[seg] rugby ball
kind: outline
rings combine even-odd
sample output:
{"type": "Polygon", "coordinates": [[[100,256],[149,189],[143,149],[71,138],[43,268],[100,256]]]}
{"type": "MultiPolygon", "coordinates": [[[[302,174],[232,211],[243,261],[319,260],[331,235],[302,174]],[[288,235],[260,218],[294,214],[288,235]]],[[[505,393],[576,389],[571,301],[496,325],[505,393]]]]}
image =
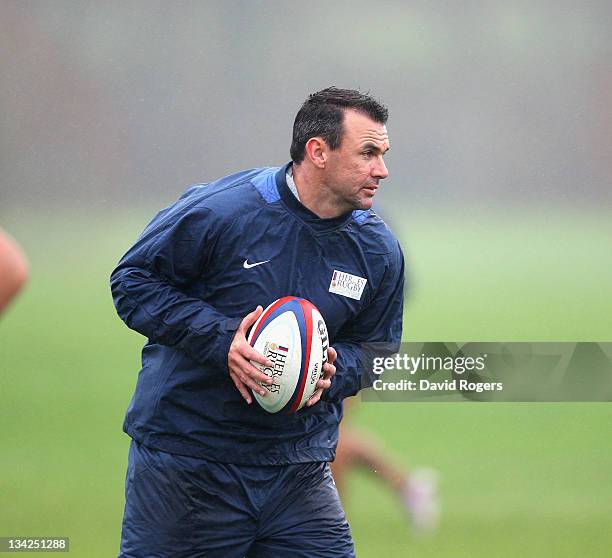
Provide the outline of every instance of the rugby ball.
{"type": "Polygon", "coordinates": [[[256,362],[250,361],[274,381],[271,385],[261,384],[267,391],[265,397],[255,392],[254,397],[262,408],[271,413],[294,413],[303,407],[316,389],[316,383],[323,375],[322,369],[327,360],[328,336],[326,324],[318,309],[308,300],[291,296],[287,296],[276,300],[266,308],[250,330],[248,341],[255,350],[264,355],[273,363],[273,367],[266,367],[256,362]]]}

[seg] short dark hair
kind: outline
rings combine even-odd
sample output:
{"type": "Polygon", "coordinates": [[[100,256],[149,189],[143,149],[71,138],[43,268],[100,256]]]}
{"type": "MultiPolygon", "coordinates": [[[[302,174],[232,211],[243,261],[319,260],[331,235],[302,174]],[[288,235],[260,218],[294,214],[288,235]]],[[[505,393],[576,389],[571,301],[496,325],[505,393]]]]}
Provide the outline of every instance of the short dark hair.
{"type": "Polygon", "coordinates": [[[305,146],[309,139],[317,136],[322,137],[332,150],[336,149],[340,146],[344,131],[343,126],[345,109],[354,109],[369,117],[376,122],[386,124],[388,117],[388,109],[368,94],[349,89],[343,89],[332,86],[310,95],[299,110],[294,121],[292,141],[290,152],[291,158],[295,164],[301,163],[305,155],[305,146]]]}

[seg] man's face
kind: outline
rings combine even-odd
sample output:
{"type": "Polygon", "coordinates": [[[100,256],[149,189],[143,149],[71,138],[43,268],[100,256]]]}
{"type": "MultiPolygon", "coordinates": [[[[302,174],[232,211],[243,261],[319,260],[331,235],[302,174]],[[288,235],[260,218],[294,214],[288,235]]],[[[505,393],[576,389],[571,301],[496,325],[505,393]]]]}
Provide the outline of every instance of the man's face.
{"type": "Polygon", "coordinates": [[[325,181],[333,198],[334,204],[341,213],[356,209],[364,210],[370,208],[380,180],[388,177],[388,171],[382,157],[389,148],[389,142],[386,126],[371,119],[367,116],[357,111],[349,109],[345,111],[343,124],[344,132],[340,146],[335,150],[328,150],[328,163],[325,169],[326,173],[325,181]]]}

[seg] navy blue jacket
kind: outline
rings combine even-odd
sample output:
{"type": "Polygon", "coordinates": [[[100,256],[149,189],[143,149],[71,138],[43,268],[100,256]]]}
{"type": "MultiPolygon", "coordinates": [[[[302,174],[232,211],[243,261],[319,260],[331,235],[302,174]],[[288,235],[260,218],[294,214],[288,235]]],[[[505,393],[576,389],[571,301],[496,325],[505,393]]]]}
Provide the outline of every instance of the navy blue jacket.
{"type": "Polygon", "coordinates": [[[356,211],[331,219],[321,219],[302,205],[286,185],[286,167],[246,170],[211,183],[191,186],[176,203],[158,213],[111,275],[111,289],[118,313],[128,326],[147,337],[136,389],[125,418],[124,430],[134,439],[150,447],[173,453],[202,457],[212,461],[260,465],[334,460],[343,398],[356,394],[362,385],[358,346],[364,342],[386,342],[398,348],[401,337],[403,294],[403,257],[399,244],[383,221],[372,211],[356,211]],[[292,415],[274,415],[244,401],[228,375],[227,355],[234,333],[243,317],[258,305],[265,306],[286,294],[306,298],[317,306],[327,323],[331,344],[338,353],[336,374],[321,401],[292,415]],[[329,291],[335,270],[368,280],[359,300],[329,291]],[[251,268],[243,266],[247,262],[268,262],[251,268]]]}

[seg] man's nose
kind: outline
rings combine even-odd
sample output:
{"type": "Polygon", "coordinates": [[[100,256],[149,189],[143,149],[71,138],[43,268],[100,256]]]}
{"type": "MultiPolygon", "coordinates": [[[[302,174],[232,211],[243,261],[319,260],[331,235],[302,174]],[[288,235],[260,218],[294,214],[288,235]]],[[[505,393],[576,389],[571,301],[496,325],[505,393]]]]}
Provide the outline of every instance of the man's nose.
{"type": "Polygon", "coordinates": [[[375,165],[372,170],[372,176],[379,179],[383,179],[387,177],[389,173],[382,156],[379,156],[375,165]]]}

